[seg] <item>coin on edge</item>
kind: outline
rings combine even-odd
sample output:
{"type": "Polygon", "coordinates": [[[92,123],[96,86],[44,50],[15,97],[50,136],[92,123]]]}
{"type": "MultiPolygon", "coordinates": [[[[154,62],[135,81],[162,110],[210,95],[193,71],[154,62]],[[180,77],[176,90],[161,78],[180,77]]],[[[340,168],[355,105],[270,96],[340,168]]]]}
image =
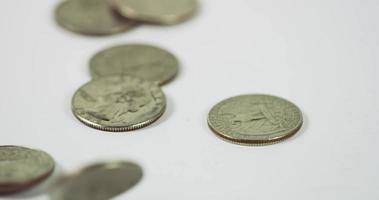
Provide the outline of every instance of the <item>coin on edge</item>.
{"type": "Polygon", "coordinates": [[[154,122],[164,113],[166,105],[166,99],[161,89],[156,84],[139,78],[124,76],[110,76],[102,78],[95,79],[78,89],[74,95],[72,101],[72,109],[74,114],[80,121],[89,126],[100,130],[113,132],[128,131],[144,127],[154,122]]]}
{"type": "Polygon", "coordinates": [[[301,128],[303,120],[300,109],[292,103],[282,98],[269,95],[255,94],[250,95],[243,95],[230,98],[222,101],[213,107],[210,112],[208,118],[208,125],[217,135],[229,141],[240,144],[255,145],[259,145],[272,144],[283,140],[293,135],[301,128]]]}
{"type": "Polygon", "coordinates": [[[0,146],[0,194],[9,194],[19,192],[28,189],[33,186],[37,184],[51,175],[54,169],[54,161],[52,157],[43,151],[31,149],[23,147],[17,146],[0,146]]]}
{"type": "Polygon", "coordinates": [[[115,12],[110,7],[105,0],[65,0],[56,8],[55,13],[55,17],[58,24],[67,29],[71,31],[83,34],[92,35],[108,35],[118,33],[129,29],[135,26],[137,23],[131,20],[125,19],[115,12]]]}
{"type": "Polygon", "coordinates": [[[95,78],[113,75],[125,75],[142,78],[149,81],[156,82],[161,85],[168,82],[174,78],[178,71],[179,63],[175,56],[169,52],[163,49],[154,46],[142,44],[130,44],[126,45],[121,45],[108,48],[99,52],[92,57],[89,63],[90,67],[91,76],[95,78]]]}
{"type": "Polygon", "coordinates": [[[134,163],[117,161],[119,162],[99,163],[101,164],[92,165],[75,174],[67,176],[58,181],[49,194],[52,200],[106,200],[117,196],[125,192],[137,184],[142,178],[143,172],[140,166],[134,163]]]}
{"type": "Polygon", "coordinates": [[[188,19],[195,14],[198,6],[197,0],[108,0],[113,7],[122,15],[127,18],[144,22],[157,24],[170,25],[179,23],[188,19]]]}

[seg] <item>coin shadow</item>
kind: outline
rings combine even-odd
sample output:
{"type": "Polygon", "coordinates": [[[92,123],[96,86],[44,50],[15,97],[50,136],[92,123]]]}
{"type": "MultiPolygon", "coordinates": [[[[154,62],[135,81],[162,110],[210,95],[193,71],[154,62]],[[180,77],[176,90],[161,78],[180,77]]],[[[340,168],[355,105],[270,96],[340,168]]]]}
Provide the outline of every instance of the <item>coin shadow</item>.
{"type": "Polygon", "coordinates": [[[170,97],[166,95],[166,109],[162,116],[155,122],[146,128],[151,128],[159,126],[162,122],[166,121],[167,119],[173,115],[175,107],[175,105],[173,101],[170,97]]]}
{"type": "Polygon", "coordinates": [[[56,163],[55,166],[54,170],[50,176],[48,178],[37,185],[36,186],[29,189],[20,193],[9,195],[4,196],[10,199],[25,199],[32,198],[40,196],[44,194],[47,194],[51,187],[64,173],[61,166],[60,165],[56,163]]]}

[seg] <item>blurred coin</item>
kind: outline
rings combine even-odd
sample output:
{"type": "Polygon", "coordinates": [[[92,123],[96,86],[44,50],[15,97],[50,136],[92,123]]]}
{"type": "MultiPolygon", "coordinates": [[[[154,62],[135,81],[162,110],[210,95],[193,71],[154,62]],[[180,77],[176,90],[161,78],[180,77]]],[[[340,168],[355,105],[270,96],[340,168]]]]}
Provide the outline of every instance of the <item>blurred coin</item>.
{"type": "Polygon", "coordinates": [[[51,156],[46,153],[42,151],[36,150],[18,146],[0,146],[0,194],[6,194],[18,192],[29,188],[35,185],[49,176],[53,172],[54,166],[54,161],[51,156]]]}
{"type": "Polygon", "coordinates": [[[86,84],[76,91],[72,100],[72,109],[75,116],[86,125],[98,129],[106,131],[127,131],[141,128],[150,124],[157,120],[164,112],[166,104],[165,96],[159,87],[155,84],[138,78],[122,76],[110,76],[107,77],[96,79],[86,84]]]}
{"type": "Polygon", "coordinates": [[[141,167],[136,164],[128,162],[111,162],[109,163],[102,163],[90,166],[82,170],[78,173],[63,178],[55,185],[50,193],[50,200],[107,200],[117,196],[125,192],[137,184],[141,179],[143,174],[141,167]]]}
{"type": "Polygon", "coordinates": [[[143,44],[131,44],[127,45],[121,45],[105,49],[94,55],[90,61],[90,69],[92,77],[97,78],[112,75],[127,75],[141,78],[161,84],[163,84],[174,78],[177,73],[179,67],[179,63],[173,54],[161,48],[143,44]]]}
{"type": "Polygon", "coordinates": [[[120,14],[128,18],[145,22],[152,23],[161,24],[165,24],[169,25],[178,23],[184,21],[193,16],[197,9],[197,0],[108,0],[114,8],[119,11],[120,14]]]}
{"type": "Polygon", "coordinates": [[[129,29],[135,25],[135,22],[123,18],[113,11],[105,1],[107,0],[64,0],[56,9],[55,14],[58,24],[67,29],[71,31],[83,34],[94,35],[106,35],[118,33],[129,29]]]}
{"type": "Polygon", "coordinates": [[[208,118],[208,123],[211,129],[218,135],[225,139],[236,143],[243,144],[256,145],[271,144],[285,139],[295,134],[302,127],[302,115],[300,109],[292,103],[284,99],[278,97],[267,95],[243,95],[227,99],[219,103],[211,109],[208,118]]]}

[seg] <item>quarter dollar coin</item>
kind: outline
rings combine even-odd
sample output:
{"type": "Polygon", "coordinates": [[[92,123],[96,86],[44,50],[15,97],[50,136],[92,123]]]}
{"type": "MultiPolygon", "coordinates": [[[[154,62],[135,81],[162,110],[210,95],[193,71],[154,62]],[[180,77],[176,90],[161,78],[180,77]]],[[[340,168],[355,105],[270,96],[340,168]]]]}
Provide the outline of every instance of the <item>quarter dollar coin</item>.
{"type": "Polygon", "coordinates": [[[108,35],[117,33],[125,31],[132,28],[136,24],[134,21],[125,19],[113,11],[109,6],[105,0],[65,0],[56,8],[55,13],[55,17],[59,25],[71,31],[83,34],[92,35],[108,35]]]}
{"type": "Polygon", "coordinates": [[[109,162],[96,164],[89,166],[74,174],[62,177],[49,193],[51,200],[106,200],[111,199],[125,192],[133,187],[141,180],[143,173],[141,167],[135,163],[120,161],[115,162],[109,162]]]}
{"type": "Polygon", "coordinates": [[[109,0],[110,4],[122,15],[127,18],[144,22],[151,23],[169,25],[176,24],[184,21],[188,19],[195,14],[198,4],[196,0],[109,0]]]}
{"type": "Polygon", "coordinates": [[[74,114],[80,121],[89,126],[100,130],[116,132],[124,131],[128,131],[144,127],[154,122],[164,113],[166,105],[166,99],[161,89],[154,83],[137,78],[125,76],[110,76],[105,78],[94,79],[77,90],[72,99],[72,110],[74,114]]]}
{"type": "Polygon", "coordinates": [[[222,101],[213,107],[210,112],[208,118],[209,127],[219,136],[229,141],[240,144],[257,145],[272,144],[283,140],[295,134],[301,127],[303,121],[301,111],[296,105],[282,98],[269,95],[253,94],[233,97],[222,101]]]}
{"type": "Polygon", "coordinates": [[[124,75],[142,78],[149,81],[156,82],[161,85],[166,83],[173,79],[177,73],[179,67],[179,63],[175,56],[166,50],[154,46],[143,44],[128,44],[126,45],[121,45],[108,48],[97,53],[90,59],[90,69],[92,77],[95,78],[113,75],[124,75]]]}
{"type": "Polygon", "coordinates": [[[8,194],[22,191],[28,189],[33,186],[37,184],[48,177],[53,172],[54,166],[54,161],[52,157],[46,153],[42,151],[19,146],[0,146],[0,194],[8,194]]]}

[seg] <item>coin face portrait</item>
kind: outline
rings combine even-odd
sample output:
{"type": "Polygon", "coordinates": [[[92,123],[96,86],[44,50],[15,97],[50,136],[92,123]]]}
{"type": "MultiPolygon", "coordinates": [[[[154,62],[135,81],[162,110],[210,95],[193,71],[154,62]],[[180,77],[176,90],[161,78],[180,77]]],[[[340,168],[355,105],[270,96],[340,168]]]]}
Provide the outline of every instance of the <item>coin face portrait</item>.
{"type": "Polygon", "coordinates": [[[125,192],[133,187],[142,179],[143,173],[141,167],[135,163],[127,162],[110,162],[108,163],[102,163],[89,166],[77,173],[63,178],[53,188],[49,195],[51,200],[107,200],[117,196],[125,192]]]}
{"type": "Polygon", "coordinates": [[[267,95],[242,95],[224,100],[212,108],[208,117],[208,123],[211,129],[217,134],[225,139],[238,143],[241,143],[254,145],[275,143],[291,136],[299,130],[302,124],[302,115],[300,109],[292,103],[284,99],[278,97],[267,95]]]}
{"type": "Polygon", "coordinates": [[[149,23],[163,24],[168,25],[176,24],[186,20],[195,14],[198,4],[196,0],[109,0],[110,4],[122,15],[128,18],[149,23]]]}
{"type": "Polygon", "coordinates": [[[54,161],[51,156],[46,153],[42,151],[36,150],[18,146],[0,146],[0,194],[5,193],[11,193],[20,191],[28,188],[38,183],[47,177],[51,174],[54,168],[54,161]]]}
{"type": "Polygon", "coordinates": [[[82,86],[74,95],[72,102],[72,109],[75,116],[82,122],[91,127],[106,131],[127,131],[143,127],[150,124],[159,118],[165,110],[166,102],[164,95],[160,88],[156,84],[140,79],[131,77],[119,76],[110,76],[108,77],[96,79],[82,86]]]}
{"type": "Polygon", "coordinates": [[[101,51],[93,56],[90,62],[90,69],[92,77],[95,78],[116,75],[124,75],[138,77],[149,81],[156,82],[161,85],[173,79],[177,73],[179,67],[179,63],[175,56],[169,52],[163,49],[154,46],[142,44],[129,44],[127,45],[123,45],[111,47],[101,51]]]}
{"type": "Polygon", "coordinates": [[[55,16],[58,24],[67,29],[71,31],[83,34],[94,35],[106,35],[118,33],[124,31],[133,27],[136,23],[133,21],[125,19],[120,16],[114,12],[112,10],[106,2],[105,0],[65,0],[56,8],[55,12],[55,16]]]}

